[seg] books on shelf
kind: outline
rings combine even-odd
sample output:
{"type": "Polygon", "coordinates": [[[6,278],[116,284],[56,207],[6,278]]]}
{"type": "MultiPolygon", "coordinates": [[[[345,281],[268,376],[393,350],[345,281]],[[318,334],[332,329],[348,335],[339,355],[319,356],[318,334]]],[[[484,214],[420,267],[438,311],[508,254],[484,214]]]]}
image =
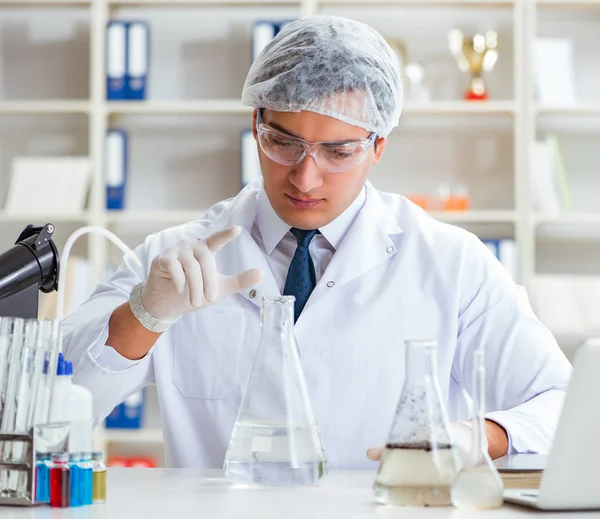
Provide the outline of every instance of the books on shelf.
{"type": "Polygon", "coordinates": [[[241,137],[241,184],[242,188],[256,178],[260,177],[262,174],[258,153],[257,144],[255,140],[251,129],[242,130],[241,137]]]}
{"type": "Polygon", "coordinates": [[[513,280],[517,280],[518,274],[518,265],[515,239],[482,239],[482,241],[507,270],[510,274],[513,280]]]}
{"type": "Polygon", "coordinates": [[[143,415],[145,396],[144,390],[141,390],[128,397],[120,404],[114,408],[105,421],[105,427],[108,429],[114,428],[125,429],[140,429],[143,425],[143,415]]]}
{"type": "Polygon", "coordinates": [[[105,161],[106,203],[108,210],[121,210],[125,208],[126,185],[128,168],[128,141],[126,132],[120,129],[109,129],[107,132],[105,146],[105,161]]]}
{"type": "Polygon", "coordinates": [[[13,216],[24,216],[29,217],[37,215],[49,217],[53,215],[70,216],[77,216],[85,209],[92,176],[92,163],[88,157],[53,157],[41,156],[35,157],[17,156],[12,161],[10,171],[8,190],[4,207],[6,214],[13,216]]]}
{"type": "Polygon", "coordinates": [[[574,58],[573,43],[570,39],[562,38],[536,38],[534,45],[534,71],[536,96],[539,103],[546,104],[572,105],[576,103],[577,95],[574,68],[574,58]]]}
{"type": "Polygon", "coordinates": [[[556,214],[566,211],[572,211],[573,206],[569,179],[561,147],[557,137],[550,133],[545,140],[539,140],[533,143],[531,152],[530,181],[533,210],[539,213],[550,214],[556,214]]]}
{"type": "Polygon", "coordinates": [[[106,60],[107,100],[146,100],[149,68],[150,30],[149,24],[143,21],[110,20],[107,25],[106,34],[106,60]]]}

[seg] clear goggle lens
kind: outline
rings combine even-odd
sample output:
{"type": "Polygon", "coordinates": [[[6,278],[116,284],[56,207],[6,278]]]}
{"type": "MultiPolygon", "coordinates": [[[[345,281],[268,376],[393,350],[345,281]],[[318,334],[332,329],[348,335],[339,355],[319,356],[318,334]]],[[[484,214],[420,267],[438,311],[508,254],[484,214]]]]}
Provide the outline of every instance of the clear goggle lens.
{"type": "Polygon", "coordinates": [[[273,130],[263,124],[259,124],[257,129],[259,145],[267,157],[281,165],[290,166],[299,163],[308,155],[312,156],[318,167],[329,172],[339,172],[354,168],[363,162],[368,154],[369,149],[377,136],[373,133],[369,138],[356,141],[337,143],[333,142],[309,143],[273,130]]]}

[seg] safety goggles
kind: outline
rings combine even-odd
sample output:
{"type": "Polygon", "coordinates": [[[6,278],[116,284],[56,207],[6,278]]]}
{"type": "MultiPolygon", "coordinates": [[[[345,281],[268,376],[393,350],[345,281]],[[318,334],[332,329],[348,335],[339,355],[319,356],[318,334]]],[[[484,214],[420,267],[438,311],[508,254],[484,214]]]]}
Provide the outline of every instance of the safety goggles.
{"type": "Polygon", "coordinates": [[[373,132],[367,138],[356,140],[337,142],[320,142],[310,143],[303,140],[283,133],[262,123],[262,110],[258,110],[257,117],[257,131],[259,145],[266,156],[280,165],[287,166],[298,164],[309,155],[313,158],[317,166],[327,172],[339,172],[354,168],[362,163],[368,155],[369,149],[375,141],[377,133],[373,132]]]}

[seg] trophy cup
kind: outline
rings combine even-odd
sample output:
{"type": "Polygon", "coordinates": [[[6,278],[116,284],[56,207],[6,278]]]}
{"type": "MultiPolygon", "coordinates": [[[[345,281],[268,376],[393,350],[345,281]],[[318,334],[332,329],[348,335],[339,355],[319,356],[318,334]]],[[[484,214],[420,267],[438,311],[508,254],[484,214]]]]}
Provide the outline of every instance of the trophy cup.
{"type": "Polygon", "coordinates": [[[482,76],[484,72],[490,72],[496,64],[498,55],[497,48],[497,33],[489,29],[485,34],[477,34],[470,38],[466,38],[460,29],[453,29],[448,34],[449,49],[457,61],[459,68],[463,71],[471,73],[471,79],[469,88],[465,93],[464,98],[467,100],[488,100],[488,93],[482,76]]]}

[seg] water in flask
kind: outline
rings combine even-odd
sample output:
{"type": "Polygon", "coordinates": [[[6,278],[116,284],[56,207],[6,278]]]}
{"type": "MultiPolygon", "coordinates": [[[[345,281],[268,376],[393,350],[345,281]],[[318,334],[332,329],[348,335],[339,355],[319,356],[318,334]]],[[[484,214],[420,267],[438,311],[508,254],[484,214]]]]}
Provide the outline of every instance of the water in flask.
{"type": "Polygon", "coordinates": [[[326,460],[315,459],[315,442],[319,441],[314,435],[314,428],[306,426],[293,427],[285,425],[254,422],[247,423],[236,423],[230,445],[230,451],[227,467],[230,481],[243,485],[249,482],[274,486],[310,485],[317,483],[326,471],[326,460]]]}
{"type": "Polygon", "coordinates": [[[318,428],[314,418],[300,361],[298,347],[293,332],[293,318],[294,296],[264,297],[261,313],[261,338],[248,383],[242,399],[224,462],[224,472],[227,479],[237,485],[273,486],[311,485],[317,483],[327,472],[327,461],[318,428]]]}
{"type": "Polygon", "coordinates": [[[406,373],[405,382],[387,444],[382,455],[374,486],[374,496],[379,503],[397,506],[451,506],[451,489],[456,479],[460,465],[457,451],[449,431],[449,423],[437,380],[436,353],[436,342],[429,340],[422,341],[406,341],[406,373]]]}

